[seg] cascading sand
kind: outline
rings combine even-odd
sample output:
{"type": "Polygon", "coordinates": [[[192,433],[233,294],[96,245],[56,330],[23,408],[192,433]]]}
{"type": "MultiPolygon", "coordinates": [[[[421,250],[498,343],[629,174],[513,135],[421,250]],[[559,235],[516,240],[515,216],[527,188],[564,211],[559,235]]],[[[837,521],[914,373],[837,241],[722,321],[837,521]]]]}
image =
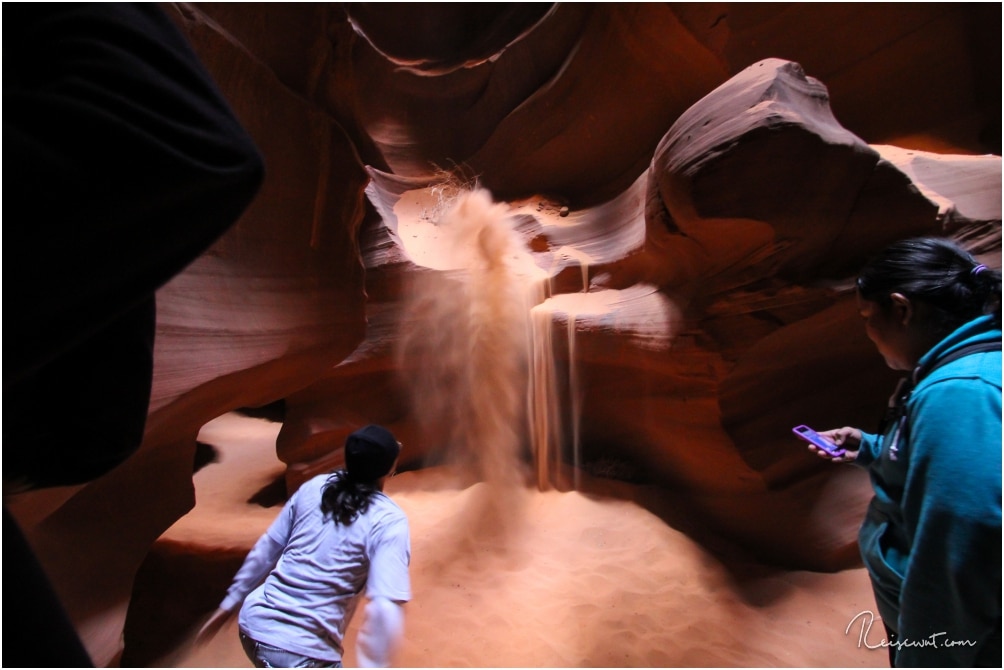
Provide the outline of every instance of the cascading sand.
{"type": "Polygon", "coordinates": [[[525,475],[527,355],[529,305],[524,287],[510,261],[523,252],[521,240],[515,235],[505,206],[493,203],[486,191],[463,191],[437,222],[442,253],[448,256],[455,271],[422,273],[410,288],[400,340],[400,363],[412,399],[414,414],[447,462],[458,466],[475,481],[504,485],[521,484],[525,475]]]}

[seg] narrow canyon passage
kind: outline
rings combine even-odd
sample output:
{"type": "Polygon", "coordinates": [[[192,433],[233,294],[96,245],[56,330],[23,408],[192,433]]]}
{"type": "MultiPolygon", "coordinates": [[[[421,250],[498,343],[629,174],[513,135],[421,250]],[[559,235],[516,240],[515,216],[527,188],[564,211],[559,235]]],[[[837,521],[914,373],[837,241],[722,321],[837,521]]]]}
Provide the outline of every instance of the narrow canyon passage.
{"type": "MultiPolygon", "coordinates": [[[[366,423],[386,425],[407,447],[389,492],[412,518],[414,591],[399,666],[886,666],[880,626],[865,632],[874,603],[856,539],[872,490],[866,471],[821,461],[791,434],[793,425],[875,427],[897,381],[863,328],[854,282],[864,262],[890,243],[914,236],[949,236],[989,270],[1001,268],[1000,4],[843,3],[170,3],[144,6],[181,32],[179,41],[264,162],[264,179],[251,203],[213,245],[156,286],[154,344],[101,339],[99,349],[130,355],[116,368],[90,354],[92,309],[112,308],[104,299],[76,296],[91,275],[129,293],[138,286],[123,269],[164,250],[150,226],[168,236],[214,209],[172,215],[170,199],[122,188],[129,236],[96,237],[120,183],[95,165],[163,193],[175,171],[174,132],[163,138],[167,167],[137,159],[132,134],[98,133],[85,115],[37,112],[51,102],[47,87],[25,86],[23,105],[8,97],[9,118],[25,120],[22,165],[43,158],[33,140],[46,137],[57,152],[53,175],[24,171],[23,209],[42,216],[21,227],[40,258],[18,292],[27,309],[81,316],[49,335],[77,335],[84,367],[56,365],[7,397],[8,445],[38,446],[41,432],[68,455],[86,457],[120,433],[132,454],[106,474],[76,484],[21,490],[6,500],[95,666],[247,666],[233,627],[197,650],[189,636],[220,599],[250,546],[306,477],[342,466],[344,437],[366,423]],[[140,376],[150,400],[108,386],[140,376]],[[471,206],[455,228],[445,222],[461,200],[471,206]],[[250,415],[279,407],[271,422],[250,415]]],[[[65,44],[66,34],[89,40],[93,24],[75,17],[93,11],[117,24],[133,5],[26,5],[42,22],[9,42],[27,70],[86,66],[65,44]],[[47,30],[50,12],[63,28],[47,30]]],[[[126,74],[100,118],[118,119],[119,93],[158,118],[173,107],[142,93],[170,74],[131,64],[136,41],[110,30],[109,66],[126,74]]],[[[36,325],[8,309],[9,361],[14,368],[18,338],[34,350],[36,325]]],[[[67,465],[42,448],[24,448],[48,470],[67,465]]],[[[199,133],[194,155],[230,160],[199,133]]],[[[357,661],[350,636],[346,664],[357,661]]]]}
{"type": "MultiPolygon", "coordinates": [[[[443,467],[401,474],[389,481],[388,493],[408,514],[412,530],[413,601],[406,606],[406,638],[396,665],[407,667],[504,667],[777,666],[884,667],[886,649],[868,649],[882,638],[875,629],[862,641],[861,624],[851,620],[863,611],[875,609],[864,568],[828,573],[777,570],[760,565],[724,543],[709,549],[674,528],[658,514],[674,521],[669,496],[654,489],[582,476],[583,492],[538,491],[535,487],[514,488],[505,501],[491,501],[485,484],[462,485],[453,470],[443,467]],[[506,517],[493,523],[484,510],[497,510],[506,517]]],[[[221,598],[243,554],[277,514],[282,502],[265,491],[284,471],[272,448],[279,424],[229,413],[205,425],[199,440],[216,448],[219,458],[195,474],[197,506],[162,536],[139,576],[133,607],[148,609],[146,614],[130,612],[123,663],[151,667],[248,667],[233,622],[207,645],[195,648],[190,639],[202,616],[221,598]]],[[[346,667],[355,664],[354,640],[360,622],[354,619],[347,638],[346,667]]]]}

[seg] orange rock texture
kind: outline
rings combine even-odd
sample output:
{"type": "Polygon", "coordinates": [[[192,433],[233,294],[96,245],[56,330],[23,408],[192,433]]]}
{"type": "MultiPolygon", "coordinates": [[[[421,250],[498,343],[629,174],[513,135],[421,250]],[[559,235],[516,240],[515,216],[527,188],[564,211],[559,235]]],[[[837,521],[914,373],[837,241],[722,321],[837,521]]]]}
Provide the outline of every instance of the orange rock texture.
{"type": "MultiPolygon", "coordinates": [[[[792,440],[791,425],[872,425],[894,382],[863,333],[853,300],[853,275],[864,259],[892,240],[924,233],[956,237],[987,265],[1001,266],[1000,5],[947,3],[443,4],[167,4],[264,154],[267,176],[259,196],[233,230],[159,292],[153,392],[144,442],[138,453],[109,474],[83,487],[30,492],[10,501],[98,665],[114,662],[135,574],[154,540],[193,506],[192,465],[199,428],[227,411],[283,402],[286,416],[275,446],[291,488],[318,469],[338,465],[344,435],[364,423],[385,423],[410,444],[410,469],[447,457],[449,413],[477,405],[445,402],[430,424],[407,380],[418,372],[400,357],[405,339],[443,330],[409,300],[419,281],[449,281],[456,269],[440,265],[434,224],[457,192],[475,184],[510,209],[510,226],[544,279],[538,301],[554,335],[561,432],[535,477],[538,486],[574,487],[566,467],[674,489],[687,513],[769,561],[802,569],[833,570],[856,564],[856,528],[869,493],[861,473],[825,467],[792,440]]],[[[524,462],[541,458],[530,428],[516,430],[524,462]]]]}

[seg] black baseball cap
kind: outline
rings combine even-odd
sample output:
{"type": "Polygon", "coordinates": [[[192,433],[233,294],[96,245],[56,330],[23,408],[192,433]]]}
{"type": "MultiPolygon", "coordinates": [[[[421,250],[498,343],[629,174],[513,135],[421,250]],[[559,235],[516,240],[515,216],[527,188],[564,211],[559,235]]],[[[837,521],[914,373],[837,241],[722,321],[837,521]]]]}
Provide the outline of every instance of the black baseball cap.
{"type": "Polygon", "coordinates": [[[346,438],[345,451],[346,466],[349,477],[361,482],[375,481],[388,474],[393,466],[401,450],[401,445],[389,430],[379,425],[368,425],[353,432],[346,438]]]}

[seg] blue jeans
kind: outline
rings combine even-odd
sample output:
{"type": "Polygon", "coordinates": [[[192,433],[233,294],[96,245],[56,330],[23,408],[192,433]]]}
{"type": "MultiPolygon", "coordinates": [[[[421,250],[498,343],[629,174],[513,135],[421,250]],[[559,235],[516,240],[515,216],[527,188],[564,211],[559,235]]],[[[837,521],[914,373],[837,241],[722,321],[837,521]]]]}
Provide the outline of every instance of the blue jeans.
{"type": "Polygon", "coordinates": [[[320,660],[298,654],[256,641],[242,632],[239,632],[240,641],[247,656],[257,668],[326,668],[331,667],[342,668],[342,661],[330,661],[320,660]]]}

